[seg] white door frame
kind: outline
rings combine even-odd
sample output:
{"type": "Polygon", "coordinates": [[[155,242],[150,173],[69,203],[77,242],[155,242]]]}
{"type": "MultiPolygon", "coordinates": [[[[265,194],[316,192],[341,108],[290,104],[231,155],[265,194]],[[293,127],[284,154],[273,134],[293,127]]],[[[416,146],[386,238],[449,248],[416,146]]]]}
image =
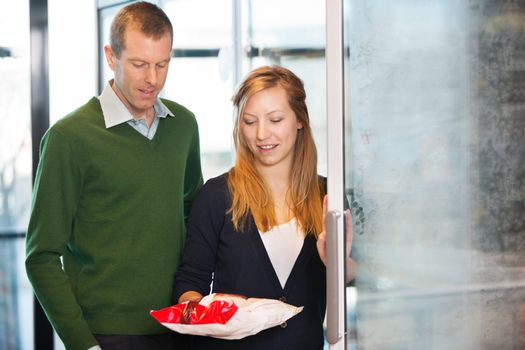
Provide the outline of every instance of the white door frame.
{"type": "Polygon", "coordinates": [[[344,193],[344,93],[343,66],[344,62],[343,47],[343,0],[326,0],[326,57],[327,129],[327,159],[328,163],[327,170],[328,180],[327,185],[329,214],[327,219],[327,246],[329,258],[327,262],[327,336],[330,346],[330,350],[344,350],[346,346],[346,327],[345,323],[346,315],[345,299],[344,266],[343,262],[344,250],[343,244],[344,240],[342,236],[343,231],[344,193]]]}

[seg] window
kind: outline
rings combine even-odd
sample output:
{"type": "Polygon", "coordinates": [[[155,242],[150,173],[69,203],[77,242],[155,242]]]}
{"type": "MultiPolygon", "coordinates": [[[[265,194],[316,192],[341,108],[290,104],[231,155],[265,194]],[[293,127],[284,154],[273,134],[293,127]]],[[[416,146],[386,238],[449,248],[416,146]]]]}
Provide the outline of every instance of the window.
{"type": "Polygon", "coordinates": [[[24,235],[28,220],[31,198],[32,164],[30,82],[29,36],[29,1],[0,2],[0,86],[0,260],[0,349],[29,348],[33,337],[32,327],[33,323],[32,317],[33,293],[26,276],[24,264],[24,235]]]}

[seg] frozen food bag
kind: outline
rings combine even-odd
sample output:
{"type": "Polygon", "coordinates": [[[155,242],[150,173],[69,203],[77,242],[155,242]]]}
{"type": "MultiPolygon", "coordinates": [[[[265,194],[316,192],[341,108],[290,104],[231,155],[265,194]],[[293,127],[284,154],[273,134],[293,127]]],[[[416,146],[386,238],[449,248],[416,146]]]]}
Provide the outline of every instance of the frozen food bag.
{"type": "Polygon", "coordinates": [[[302,311],[303,307],[297,307],[274,299],[254,298],[246,298],[241,296],[229,294],[212,293],[198,302],[192,301],[174,305],[160,310],[154,310],[149,313],[160,323],[164,326],[179,333],[208,336],[224,339],[239,339],[256,334],[261,331],[281,324],[302,311]]]}

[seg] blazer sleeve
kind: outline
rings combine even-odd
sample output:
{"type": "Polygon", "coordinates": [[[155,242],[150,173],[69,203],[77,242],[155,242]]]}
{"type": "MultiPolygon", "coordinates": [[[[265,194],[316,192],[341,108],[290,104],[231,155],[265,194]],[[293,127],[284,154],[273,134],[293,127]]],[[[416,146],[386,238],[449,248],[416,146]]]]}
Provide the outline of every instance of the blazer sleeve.
{"type": "Polygon", "coordinates": [[[201,168],[199,135],[198,126],[193,116],[192,122],[193,126],[193,136],[191,140],[191,143],[187,157],[184,181],[184,217],[186,223],[191,209],[191,207],[193,202],[203,184],[203,180],[201,168]]]}
{"type": "Polygon", "coordinates": [[[180,296],[187,291],[196,291],[205,296],[210,293],[217,251],[220,241],[220,234],[224,224],[228,203],[227,188],[225,182],[215,179],[211,179],[205,184],[198,195],[193,204],[189,218],[187,228],[187,235],[185,245],[183,250],[181,263],[176,273],[174,286],[173,299],[176,304],[180,296]]]}

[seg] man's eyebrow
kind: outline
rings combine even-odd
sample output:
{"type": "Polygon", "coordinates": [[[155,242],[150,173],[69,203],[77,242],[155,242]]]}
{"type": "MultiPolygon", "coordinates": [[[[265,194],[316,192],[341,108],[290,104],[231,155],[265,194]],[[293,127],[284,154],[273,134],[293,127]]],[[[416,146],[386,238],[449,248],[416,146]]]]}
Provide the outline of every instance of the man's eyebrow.
{"type": "MultiPolygon", "coordinates": [[[[149,63],[149,62],[143,59],[139,58],[134,58],[132,57],[128,59],[130,60],[128,61],[132,61],[137,62],[149,63]]],[[[167,58],[163,60],[155,63],[156,64],[160,63],[164,63],[169,62],[171,58],[167,58]]]]}

